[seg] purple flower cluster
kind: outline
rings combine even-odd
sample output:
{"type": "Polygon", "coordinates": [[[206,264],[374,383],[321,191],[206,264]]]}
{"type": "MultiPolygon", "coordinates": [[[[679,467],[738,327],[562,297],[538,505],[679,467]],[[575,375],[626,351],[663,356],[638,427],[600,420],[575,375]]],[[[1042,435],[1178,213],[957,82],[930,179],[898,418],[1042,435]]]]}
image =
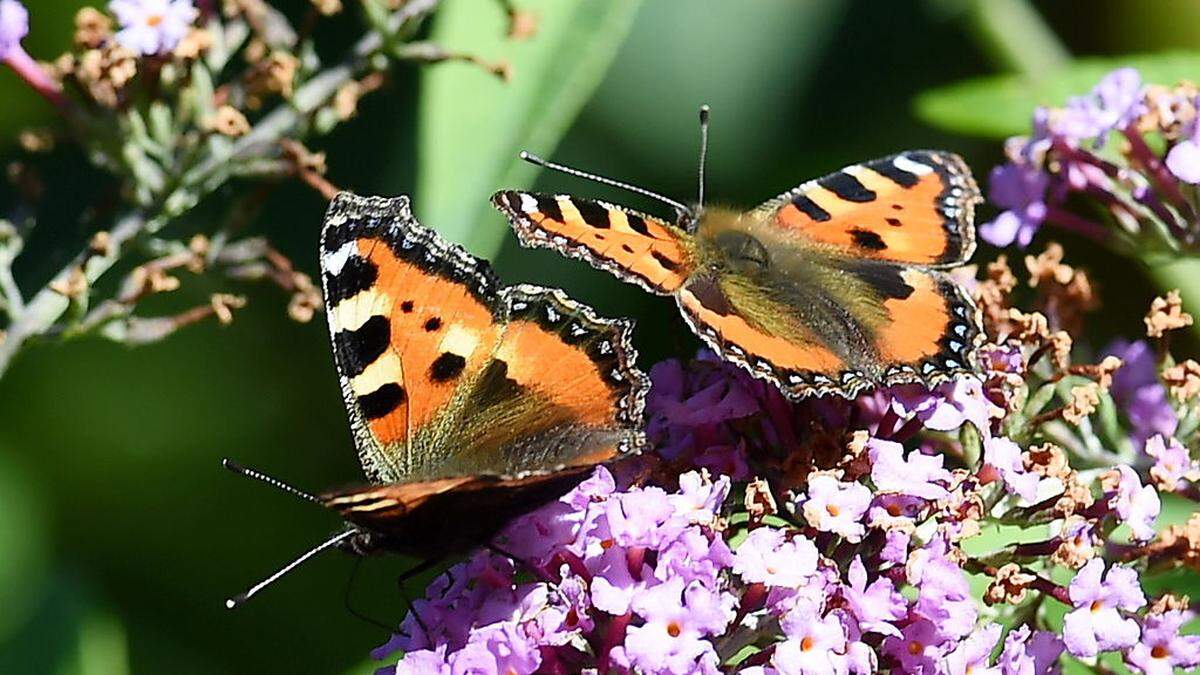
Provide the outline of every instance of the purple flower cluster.
{"type": "MultiPolygon", "coordinates": [[[[1200,663],[1199,639],[1179,634],[1186,612],[1144,614],[1147,603],[1136,567],[1102,561],[1102,533],[1126,523],[1134,541],[1151,539],[1160,504],[1157,491],[1126,465],[1093,480],[1094,502],[1072,488],[1082,478],[1004,434],[1008,400],[999,382],[1025,366],[1003,358],[989,379],[964,378],[930,389],[906,385],[849,400],[820,400],[792,403],[736,368],[705,354],[689,364],[669,360],[654,367],[649,429],[658,446],[656,459],[635,460],[635,467],[601,468],[569,494],[515,521],[495,543],[512,558],[485,551],[451,569],[430,587],[378,658],[401,651],[393,672],[694,673],[953,673],[1054,674],[1064,653],[1081,659],[1119,650],[1134,670],[1200,663]],[[1008,572],[967,554],[961,546],[991,517],[1050,523],[1053,537],[1013,548],[1008,572]],[[1055,626],[1031,611],[1015,624],[1001,622],[972,590],[968,573],[994,576],[987,600],[1026,606],[1036,594],[1067,606],[1066,620],[1055,626]],[[1054,555],[1059,564],[1080,569],[1065,587],[1019,562],[1054,555]],[[653,479],[676,488],[625,484],[613,475],[653,479]],[[690,465],[705,467],[673,478],[654,467],[690,465]],[[843,434],[835,452],[821,449],[834,428],[843,434]],[[1053,511],[1072,498],[1079,504],[1069,519],[1053,511]],[[799,452],[808,464],[801,470],[786,458],[799,452]]],[[[1183,481],[1185,472],[1164,440],[1162,468],[1183,481]]]]}
{"type": "Polygon", "coordinates": [[[1050,224],[1135,252],[1143,243],[1156,251],[1165,242],[1173,248],[1194,243],[1198,226],[1196,197],[1182,186],[1200,183],[1200,123],[1196,122],[1200,93],[1194,84],[1184,83],[1171,88],[1144,84],[1137,70],[1126,67],[1109,73],[1088,93],[1071,99],[1061,108],[1038,108],[1033,115],[1031,136],[1011,138],[1005,147],[1009,162],[992,169],[989,182],[989,198],[1002,212],[979,228],[980,235],[993,245],[1027,247],[1043,224],[1050,224]],[[1081,215],[1065,207],[1072,196],[1093,202],[1103,217],[1081,215]],[[1159,139],[1167,141],[1165,152],[1156,149],[1159,139]],[[1113,136],[1122,138],[1119,144],[1108,143],[1113,136]],[[1170,242],[1154,240],[1169,236],[1170,242]]]}

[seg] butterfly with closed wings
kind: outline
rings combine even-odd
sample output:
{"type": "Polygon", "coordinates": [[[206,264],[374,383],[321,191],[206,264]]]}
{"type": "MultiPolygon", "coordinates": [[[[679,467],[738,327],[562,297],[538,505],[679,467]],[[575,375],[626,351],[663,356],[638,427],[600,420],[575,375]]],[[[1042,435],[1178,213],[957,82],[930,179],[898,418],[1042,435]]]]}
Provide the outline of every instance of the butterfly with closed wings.
{"type": "Polygon", "coordinates": [[[416,222],[407,197],[379,198],[340,193],[330,204],[322,231],[321,265],[329,328],[341,386],[361,464],[373,485],[311,496],[257,472],[226,463],[233,470],[270,483],[337,511],[350,527],[229,603],[234,607],[314,553],[334,545],[361,555],[386,549],[430,560],[486,542],[509,520],[568,491],[599,464],[642,449],[643,404],[649,380],[637,367],[630,320],[602,318],[556,289],[524,285],[502,288],[489,265],[416,222]]]}

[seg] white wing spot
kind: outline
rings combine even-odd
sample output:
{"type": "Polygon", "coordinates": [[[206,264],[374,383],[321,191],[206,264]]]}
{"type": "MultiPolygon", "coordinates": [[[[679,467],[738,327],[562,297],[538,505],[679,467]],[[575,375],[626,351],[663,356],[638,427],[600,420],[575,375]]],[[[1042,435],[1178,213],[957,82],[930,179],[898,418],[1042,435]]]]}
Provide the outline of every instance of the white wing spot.
{"type": "Polygon", "coordinates": [[[324,255],[323,259],[324,267],[332,276],[339,276],[350,256],[358,254],[357,241],[350,241],[345,244],[335,251],[324,255]]]}
{"type": "Polygon", "coordinates": [[[896,168],[906,172],[920,176],[933,172],[933,168],[927,165],[914,161],[903,155],[899,155],[893,159],[893,163],[896,168]]]}

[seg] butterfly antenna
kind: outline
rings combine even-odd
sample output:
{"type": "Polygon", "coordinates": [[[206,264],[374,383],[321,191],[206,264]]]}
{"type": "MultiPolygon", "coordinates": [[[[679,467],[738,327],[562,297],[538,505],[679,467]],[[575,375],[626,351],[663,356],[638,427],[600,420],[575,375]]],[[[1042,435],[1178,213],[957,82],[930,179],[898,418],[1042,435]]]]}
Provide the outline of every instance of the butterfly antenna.
{"type": "Polygon", "coordinates": [[[327,549],[337,545],[359,533],[357,529],[349,529],[334,536],[307,551],[274,573],[253,586],[246,591],[230,598],[225,601],[226,608],[232,610],[242,605],[262,590],[284,576],[309,559],[327,549]]]}
{"type": "Polygon", "coordinates": [[[708,138],[709,116],[710,109],[708,105],[704,104],[699,108],[700,131],[701,135],[698,176],[698,211],[703,209],[705,193],[705,178],[706,160],[708,145],[708,138]]]}
{"type": "Polygon", "coordinates": [[[297,497],[320,505],[323,501],[315,495],[301,490],[282,481],[251,468],[242,466],[227,458],[223,458],[222,466],[234,473],[259,481],[297,497]]]}
{"type": "Polygon", "coordinates": [[[532,164],[584,179],[622,189],[654,199],[670,206],[676,211],[678,216],[692,215],[691,209],[677,201],[647,189],[573,168],[546,160],[536,155],[523,151],[519,155],[522,160],[532,164]]]}

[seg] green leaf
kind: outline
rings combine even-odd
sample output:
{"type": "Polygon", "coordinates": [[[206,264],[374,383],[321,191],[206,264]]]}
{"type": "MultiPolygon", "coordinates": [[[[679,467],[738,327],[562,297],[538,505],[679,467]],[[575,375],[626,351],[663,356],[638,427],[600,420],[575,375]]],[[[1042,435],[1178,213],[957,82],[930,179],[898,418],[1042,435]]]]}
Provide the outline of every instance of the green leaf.
{"type": "Polygon", "coordinates": [[[1154,54],[1078,59],[1063,68],[1036,75],[1004,75],[968,80],[924,92],[915,99],[914,106],[916,115],[928,124],[951,132],[982,137],[996,138],[1029,133],[1033,110],[1039,105],[1062,106],[1069,97],[1085,94],[1106,74],[1117,68],[1129,66],[1139,69],[1144,83],[1171,85],[1182,79],[1200,78],[1200,53],[1180,51],[1154,54]]]}
{"type": "Polygon", "coordinates": [[[422,92],[418,106],[418,154],[415,211],[427,224],[480,255],[494,255],[507,232],[498,217],[483,217],[493,211],[488,199],[496,189],[528,187],[536,175],[536,168],[517,159],[521,149],[544,155],[551,152],[600,81],[628,31],[640,0],[589,1],[585,0],[527,0],[520,7],[537,17],[537,33],[522,42],[506,37],[507,19],[499,3],[449,0],[439,9],[430,39],[452,51],[510,63],[512,79],[505,84],[479,66],[456,61],[428,67],[422,72],[422,92]]]}

